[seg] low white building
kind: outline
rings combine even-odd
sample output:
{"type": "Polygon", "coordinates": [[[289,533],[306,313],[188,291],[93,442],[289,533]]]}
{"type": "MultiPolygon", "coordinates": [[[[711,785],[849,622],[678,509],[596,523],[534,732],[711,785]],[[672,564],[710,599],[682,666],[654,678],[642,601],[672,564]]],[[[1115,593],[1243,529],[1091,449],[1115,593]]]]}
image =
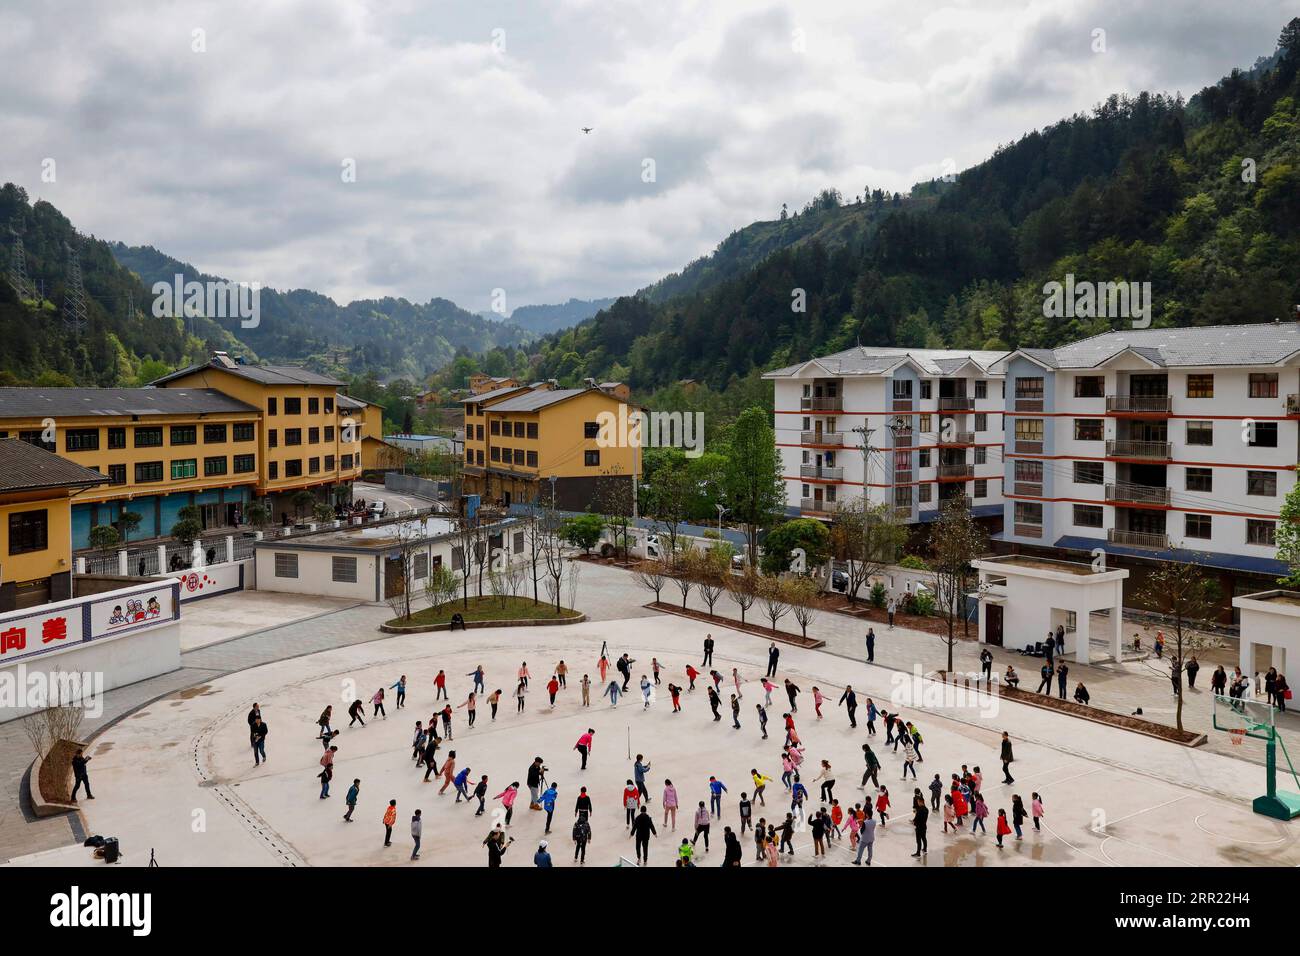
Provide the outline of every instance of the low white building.
{"type": "Polygon", "coordinates": [[[1280,590],[1274,590],[1240,596],[1233,599],[1232,604],[1240,613],[1240,636],[1239,663],[1243,673],[1249,677],[1256,671],[1256,647],[1263,646],[1271,648],[1271,666],[1284,676],[1287,672],[1288,659],[1296,659],[1300,665],[1300,592],[1280,590]]]}
{"type": "Polygon", "coordinates": [[[1123,631],[1123,582],[1130,573],[1126,570],[1019,555],[980,559],[971,563],[979,571],[979,640],[984,643],[1021,649],[1043,642],[1061,626],[1065,629],[1064,652],[1080,663],[1090,662],[1094,637],[1109,647],[1109,654],[1116,662],[1122,659],[1123,631]],[[1105,634],[1091,634],[1091,614],[1100,611],[1108,612],[1105,634]]]}

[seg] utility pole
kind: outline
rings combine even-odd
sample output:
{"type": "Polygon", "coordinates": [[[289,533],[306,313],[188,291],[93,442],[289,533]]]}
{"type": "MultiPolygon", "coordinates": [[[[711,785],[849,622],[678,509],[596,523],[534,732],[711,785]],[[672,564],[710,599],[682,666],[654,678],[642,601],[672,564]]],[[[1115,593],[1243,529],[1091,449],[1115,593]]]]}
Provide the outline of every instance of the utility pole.
{"type": "Polygon", "coordinates": [[[74,335],[79,337],[85,332],[88,319],[79,256],[75,245],[68,244],[68,270],[67,285],[63,306],[63,322],[66,329],[74,335]]]}
{"type": "Polygon", "coordinates": [[[9,266],[8,271],[8,280],[15,290],[20,300],[30,300],[35,298],[35,292],[26,270],[26,258],[22,238],[11,221],[8,227],[12,240],[9,266]]]}
{"type": "Polygon", "coordinates": [[[876,429],[867,426],[864,419],[864,425],[850,429],[850,431],[861,436],[862,440],[861,447],[863,455],[863,486],[864,508],[869,507],[869,465],[871,452],[877,450],[870,445],[871,436],[876,429]]]}

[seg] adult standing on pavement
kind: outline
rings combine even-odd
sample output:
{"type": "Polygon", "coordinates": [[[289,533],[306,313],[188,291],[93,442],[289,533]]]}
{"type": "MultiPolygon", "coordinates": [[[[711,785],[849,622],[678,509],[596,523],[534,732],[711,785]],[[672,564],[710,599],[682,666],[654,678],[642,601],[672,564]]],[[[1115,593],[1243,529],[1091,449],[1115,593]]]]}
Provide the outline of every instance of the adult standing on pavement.
{"type": "Polygon", "coordinates": [[[579,753],[581,758],[581,770],[587,769],[587,761],[594,743],[593,738],[595,732],[593,728],[588,728],[586,732],[581,735],[574,747],[579,753]]]}
{"type": "Polygon", "coordinates": [[[268,731],[267,726],[259,715],[250,729],[250,740],[255,760],[255,766],[266,760],[265,742],[268,731]]]}
{"type": "Polygon", "coordinates": [[[643,754],[637,754],[634,766],[634,782],[643,801],[648,804],[650,799],[645,780],[646,774],[651,770],[651,763],[645,759],[643,754]]]}
{"type": "Polygon", "coordinates": [[[876,637],[874,633],[874,628],[869,626],[865,639],[868,664],[874,662],[874,654],[876,637]]]}
{"type": "Polygon", "coordinates": [[[776,676],[780,652],[778,647],[775,642],[771,642],[768,651],[768,665],[765,677],[769,678],[776,676]]]}
{"type": "Polygon", "coordinates": [[[851,685],[846,685],[845,690],[840,699],[839,704],[847,707],[847,711],[851,727],[857,729],[856,718],[857,701],[856,696],[851,685]]]}
{"type": "Polygon", "coordinates": [[[707,634],[703,642],[703,657],[701,667],[711,666],[713,662],[713,652],[715,643],[711,634],[707,634]]]}
{"type": "Polygon", "coordinates": [[[411,833],[413,841],[413,848],[410,860],[418,860],[422,836],[422,811],[416,808],[411,820],[411,833]]]}
{"type": "Polygon", "coordinates": [[[991,676],[993,660],[993,655],[986,645],[982,650],[979,657],[981,667],[986,683],[991,683],[992,678],[991,676]]]}
{"type": "Polygon", "coordinates": [[[658,834],[646,807],[642,806],[631,827],[631,834],[634,840],[638,865],[648,865],[648,849],[650,836],[658,834]]]}
{"type": "Polygon", "coordinates": [[[87,765],[92,758],[84,756],[84,751],[78,748],[71,762],[74,775],[75,786],[71,796],[72,801],[76,802],[77,794],[81,786],[85,786],[88,799],[94,799],[89,780],[87,765]]]}
{"type": "Polygon", "coordinates": [[[1004,773],[1004,783],[1009,784],[1014,782],[1014,778],[1010,775],[1009,768],[1014,759],[1012,744],[1008,732],[1004,731],[1002,735],[1000,755],[1004,773]]]}
{"type": "Polygon", "coordinates": [[[911,856],[918,857],[928,852],[927,827],[929,811],[925,804],[924,800],[918,800],[914,807],[913,823],[916,840],[916,850],[911,856]]]}
{"type": "Polygon", "coordinates": [[[1066,699],[1066,682],[1069,668],[1063,660],[1057,669],[1058,692],[1060,700],[1066,699]]]}

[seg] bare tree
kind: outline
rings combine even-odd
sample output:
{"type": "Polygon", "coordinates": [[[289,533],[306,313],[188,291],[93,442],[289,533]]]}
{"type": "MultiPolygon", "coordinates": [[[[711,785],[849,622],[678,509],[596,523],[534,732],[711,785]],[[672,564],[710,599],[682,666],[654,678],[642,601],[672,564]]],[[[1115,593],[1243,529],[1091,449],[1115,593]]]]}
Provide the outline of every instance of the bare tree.
{"type": "Polygon", "coordinates": [[[633,572],[634,580],[641,585],[654,593],[656,603],[660,602],[661,593],[667,581],[666,567],[662,561],[649,559],[640,563],[633,572]]]}
{"type": "Polygon", "coordinates": [[[542,553],[546,574],[545,586],[547,594],[554,606],[556,613],[560,612],[561,583],[566,563],[563,550],[563,542],[560,536],[558,523],[550,521],[542,541],[542,553]]]}
{"type": "Polygon", "coordinates": [[[786,594],[794,615],[801,628],[802,635],[806,638],[808,625],[817,617],[816,600],[820,590],[813,580],[804,576],[799,576],[786,581],[786,594]]]}
{"type": "Polygon", "coordinates": [[[686,550],[674,555],[672,561],[672,578],[682,597],[682,607],[686,608],[689,594],[696,584],[694,576],[699,563],[693,548],[687,548],[686,550]]]}
{"type": "Polygon", "coordinates": [[[727,578],[727,593],[732,602],[736,604],[740,612],[741,624],[745,622],[745,614],[754,604],[758,596],[758,589],[759,575],[753,569],[751,565],[746,564],[741,574],[729,574],[727,578]]]}
{"type": "Polygon", "coordinates": [[[594,498],[595,507],[605,520],[615,551],[615,557],[627,561],[629,533],[635,511],[631,477],[623,475],[619,466],[615,466],[607,473],[597,477],[594,498]]]}
{"type": "Polygon", "coordinates": [[[725,590],[730,566],[729,549],[724,550],[715,546],[702,553],[696,569],[699,595],[706,605],[711,616],[714,612],[715,606],[725,590]]]}
{"type": "Polygon", "coordinates": [[[1139,595],[1143,603],[1156,609],[1170,620],[1174,639],[1173,653],[1170,659],[1170,675],[1177,698],[1176,711],[1177,730],[1184,730],[1182,719],[1184,701],[1182,676],[1187,655],[1206,644],[1201,630],[1217,605],[1220,595],[1219,586],[1202,572],[1201,566],[1209,560],[1207,555],[1175,551],[1171,559],[1160,561],[1156,569],[1149,573],[1139,595]]]}
{"type": "Polygon", "coordinates": [[[473,560],[472,556],[478,536],[477,519],[462,517],[456,524],[453,540],[453,569],[460,571],[463,608],[468,609],[468,583],[473,571],[473,560]]]}
{"type": "Polygon", "coordinates": [[[533,601],[534,605],[540,603],[539,596],[539,581],[543,575],[543,553],[545,534],[543,518],[544,514],[535,500],[532,505],[532,513],[529,525],[526,531],[526,550],[529,573],[532,583],[533,601]]]}
{"type": "Polygon", "coordinates": [[[953,499],[943,505],[938,518],[931,527],[929,545],[932,557],[930,562],[935,584],[936,610],[946,623],[947,673],[953,672],[957,619],[966,619],[966,599],[974,579],[971,563],[987,550],[987,538],[983,530],[976,524],[962,499],[953,499]]]}
{"type": "Polygon", "coordinates": [[[863,497],[852,501],[837,514],[831,529],[831,550],[834,558],[846,563],[847,585],[846,592],[851,603],[856,603],[860,589],[895,561],[907,537],[906,527],[898,520],[895,509],[884,504],[872,504],[863,497]]]}
{"type": "Polygon", "coordinates": [[[412,597],[415,553],[423,546],[425,535],[422,520],[398,521],[393,527],[395,534],[396,559],[386,562],[385,569],[385,599],[396,617],[403,620],[410,619],[412,597]],[[395,570],[397,576],[394,580],[389,574],[395,570]]]}
{"type": "Polygon", "coordinates": [[[575,561],[570,561],[568,565],[566,582],[567,604],[571,610],[576,610],[576,597],[580,575],[581,565],[575,561]]]}
{"type": "Polygon", "coordinates": [[[763,575],[759,577],[757,591],[764,615],[768,619],[772,631],[776,632],[778,620],[790,611],[787,585],[779,577],[763,575]]]}

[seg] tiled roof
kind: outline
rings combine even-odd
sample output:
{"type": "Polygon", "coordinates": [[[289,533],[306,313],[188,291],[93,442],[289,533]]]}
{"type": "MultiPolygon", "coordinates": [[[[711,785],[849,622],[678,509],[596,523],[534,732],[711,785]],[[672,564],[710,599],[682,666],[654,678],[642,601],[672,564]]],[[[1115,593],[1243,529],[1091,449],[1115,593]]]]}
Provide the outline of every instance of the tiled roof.
{"type": "Polygon", "coordinates": [[[339,386],[343,383],[329,376],[309,370],[301,366],[281,365],[250,365],[232,364],[227,366],[214,361],[209,363],[189,366],[161,378],[150,384],[161,385],[183,376],[202,371],[224,372],[266,385],[320,385],[339,386]]]}
{"type": "MultiPolygon", "coordinates": [[[[1006,354],[999,351],[944,349],[915,349],[892,347],[855,346],[851,349],[809,360],[823,367],[831,376],[880,375],[890,371],[909,359],[928,374],[940,376],[954,372],[969,360],[985,371],[1006,354]]],[[[807,361],[764,373],[764,378],[790,377],[807,365],[807,361]]]]}
{"type": "Polygon", "coordinates": [[[48,417],[159,415],[196,413],[220,413],[257,412],[255,408],[211,388],[72,388],[0,387],[0,419],[48,417]]]}
{"type": "Polygon", "coordinates": [[[87,487],[106,482],[106,478],[98,473],[20,439],[0,439],[0,492],[30,491],[35,489],[87,487]]]}
{"type": "Polygon", "coordinates": [[[462,404],[467,403],[480,403],[500,397],[506,396],[518,391],[526,389],[528,386],[507,386],[502,388],[496,389],[476,395],[470,395],[460,400],[462,404]]]}
{"type": "Polygon", "coordinates": [[[492,406],[491,411],[504,413],[529,412],[561,402],[590,391],[600,392],[598,389],[556,389],[554,390],[538,390],[507,399],[492,406]]]}
{"type": "Polygon", "coordinates": [[[1128,350],[1160,367],[1239,366],[1273,365],[1300,353],[1300,322],[1190,328],[1134,329],[1105,333],[1051,350],[1021,350],[1037,359],[1044,351],[1052,356],[1052,368],[1094,368],[1128,350]]]}

